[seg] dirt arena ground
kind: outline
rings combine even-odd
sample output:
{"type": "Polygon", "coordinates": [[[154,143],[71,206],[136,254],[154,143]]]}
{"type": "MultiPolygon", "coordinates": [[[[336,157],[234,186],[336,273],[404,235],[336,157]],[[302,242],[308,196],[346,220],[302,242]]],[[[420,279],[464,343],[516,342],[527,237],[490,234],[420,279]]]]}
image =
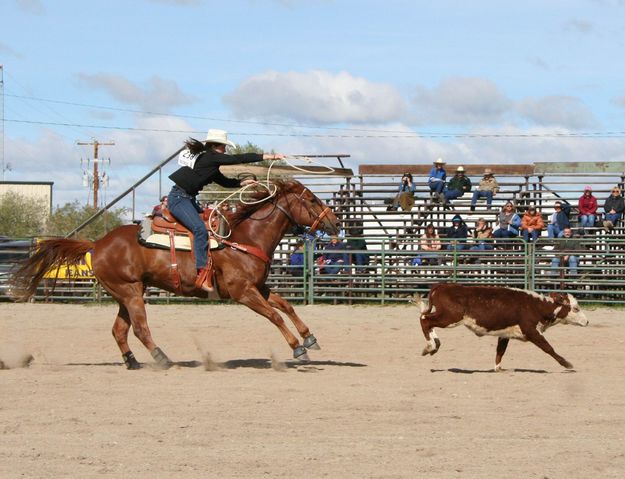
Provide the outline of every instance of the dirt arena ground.
{"type": "Polygon", "coordinates": [[[478,338],[464,328],[439,331],[442,347],[434,357],[420,357],[424,343],[414,306],[362,307],[334,306],[301,306],[297,309],[324,349],[312,352],[309,365],[293,365],[290,350],[275,327],[263,318],[238,305],[148,306],[151,329],[157,342],[178,365],[167,371],[154,369],[150,354],[131,337],[134,354],[147,367],[138,371],[125,370],[110,331],[116,307],[2,303],[0,307],[0,358],[6,365],[0,372],[0,478],[120,477],[153,478],[415,478],[625,478],[625,316],[620,309],[587,310],[590,327],[556,326],[545,334],[556,350],[575,365],[575,372],[567,372],[534,345],[512,341],[503,363],[508,371],[492,373],[496,338],[478,338]],[[202,361],[207,352],[213,362],[202,361]]]}

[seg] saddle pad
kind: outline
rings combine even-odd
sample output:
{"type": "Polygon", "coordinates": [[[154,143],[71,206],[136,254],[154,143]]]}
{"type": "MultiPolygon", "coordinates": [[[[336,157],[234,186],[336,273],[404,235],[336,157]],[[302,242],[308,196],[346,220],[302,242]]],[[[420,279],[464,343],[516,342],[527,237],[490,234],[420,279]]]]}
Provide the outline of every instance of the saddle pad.
{"type": "MultiPolygon", "coordinates": [[[[170,243],[169,236],[164,234],[150,234],[145,241],[147,243],[162,246],[166,248],[170,248],[170,243]]],[[[174,235],[175,250],[182,250],[191,251],[191,246],[190,241],[188,236],[174,235]]],[[[211,237],[209,240],[209,247],[211,250],[219,247],[219,243],[215,239],[211,237]]]]}

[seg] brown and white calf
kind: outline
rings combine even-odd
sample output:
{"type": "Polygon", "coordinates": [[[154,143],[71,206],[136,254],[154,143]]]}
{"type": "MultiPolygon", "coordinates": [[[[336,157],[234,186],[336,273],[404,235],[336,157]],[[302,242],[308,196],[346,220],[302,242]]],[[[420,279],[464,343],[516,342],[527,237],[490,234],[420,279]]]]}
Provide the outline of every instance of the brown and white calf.
{"type": "Polygon", "coordinates": [[[573,295],[555,293],[545,296],[526,290],[494,286],[468,286],[452,283],[443,283],[432,286],[430,291],[428,308],[420,316],[421,326],[427,342],[423,355],[436,354],[441,344],[433,328],[446,328],[464,325],[479,336],[488,335],[499,336],[496,352],[495,370],[501,370],[501,362],[510,338],[531,342],[550,355],[565,368],[572,369],[572,364],[556,353],[543,335],[546,329],[558,323],[585,326],[589,323],[573,295]]]}

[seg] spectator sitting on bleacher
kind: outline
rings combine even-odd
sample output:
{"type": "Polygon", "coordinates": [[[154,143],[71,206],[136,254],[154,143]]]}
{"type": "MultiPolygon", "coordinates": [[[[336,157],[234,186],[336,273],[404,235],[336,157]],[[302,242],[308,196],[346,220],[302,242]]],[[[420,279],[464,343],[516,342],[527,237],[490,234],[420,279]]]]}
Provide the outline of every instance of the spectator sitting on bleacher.
{"type": "Polygon", "coordinates": [[[348,256],[346,250],[346,246],[338,236],[332,236],[330,243],[325,246],[323,256],[323,264],[320,271],[323,274],[337,274],[345,272],[348,264],[348,256]]]}
{"type": "Polygon", "coordinates": [[[429,175],[428,184],[431,191],[432,200],[444,203],[445,199],[443,192],[445,188],[446,182],[446,172],[443,166],[446,163],[439,157],[434,163],[429,175]]]}
{"type": "Polygon", "coordinates": [[[444,191],[445,202],[448,203],[451,199],[455,199],[462,196],[467,192],[471,191],[472,185],[471,180],[464,175],[465,170],[463,166],[459,166],[457,169],[455,174],[448,183],[447,187],[444,191]]]}
{"type": "Polygon", "coordinates": [[[414,194],[416,187],[413,181],[412,174],[410,173],[404,173],[402,176],[401,182],[398,189],[398,193],[395,197],[391,205],[388,210],[391,211],[396,211],[400,205],[403,211],[411,211],[415,203],[414,194]]]}
{"type": "Polygon", "coordinates": [[[581,248],[579,239],[575,238],[570,227],[566,227],[563,231],[563,239],[555,243],[554,251],[556,254],[552,260],[551,265],[553,274],[555,274],[561,263],[565,266],[569,267],[571,275],[577,275],[578,259],[578,255],[570,254],[580,251],[581,248]]]}
{"type": "Polygon", "coordinates": [[[167,207],[168,197],[169,196],[162,196],[160,200],[160,203],[154,206],[151,215],[152,218],[156,216],[161,216],[163,215],[162,211],[167,207]]]}
{"type": "Polygon", "coordinates": [[[474,240],[476,240],[476,244],[469,249],[474,250],[481,250],[481,251],[493,249],[493,243],[485,240],[492,238],[493,229],[488,225],[488,223],[484,218],[478,218],[477,225],[473,231],[472,235],[474,240]]]}
{"type": "Polygon", "coordinates": [[[499,228],[493,232],[493,237],[499,239],[517,237],[519,233],[519,229],[521,225],[521,218],[516,212],[513,202],[508,201],[503,207],[498,217],[499,228]]]}
{"type": "Polygon", "coordinates": [[[596,214],[598,207],[598,203],[596,197],[593,196],[591,186],[585,186],[583,195],[579,198],[578,203],[580,234],[583,235],[586,233],[585,228],[594,227],[596,219],[596,214]]]}
{"type": "Polygon", "coordinates": [[[490,168],[485,168],[484,175],[477,188],[473,193],[471,204],[471,211],[474,211],[478,199],[482,198],[486,198],[487,207],[490,209],[492,204],[493,198],[499,190],[499,185],[490,168]]]}
{"type": "Polygon", "coordinates": [[[427,224],[424,234],[420,237],[420,248],[423,252],[420,256],[414,259],[420,259],[421,261],[414,264],[422,264],[439,265],[439,253],[442,247],[440,239],[435,229],[433,224],[427,224]]]}
{"type": "Polygon", "coordinates": [[[460,240],[458,241],[451,241],[447,246],[447,250],[462,250],[467,247],[466,242],[468,235],[468,228],[460,215],[456,214],[452,219],[452,225],[446,229],[446,238],[450,240],[460,240]]]}
{"type": "Polygon", "coordinates": [[[567,202],[556,201],[554,205],[554,212],[550,217],[547,227],[548,237],[551,238],[562,237],[565,228],[569,228],[570,224],[569,215],[570,215],[571,207],[569,203],[567,202]]]}
{"type": "Polygon", "coordinates": [[[610,195],[606,200],[604,204],[605,218],[603,224],[606,230],[612,230],[621,217],[625,208],[625,203],[623,198],[621,195],[621,191],[619,186],[613,187],[610,195]]]}
{"type": "Polygon", "coordinates": [[[362,228],[353,228],[350,232],[350,236],[347,240],[347,246],[348,250],[356,252],[351,252],[351,264],[357,266],[365,266],[369,264],[369,255],[361,251],[367,251],[367,244],[362,232],[362,228]]]}
{"type": "Polygon", "coordinates": [[[289,258],[289,263],[291,267],[289,270],[290,274],[294,276],[303,276],[304,270],[304,256],[305,252],[304,247],[305,241],[301,240],[297,242],[294,250],[291,254],[289,258]]]}
{"type": "Polygon", "coordinates": [[[529,206],[522,219],[521,226],[521,231],[523,238],[526,242],[532,241],[533,243],[540,236],[542,231],[544,228],[544,222],[541,215],[537,210],[535,206],[529,206]]]}

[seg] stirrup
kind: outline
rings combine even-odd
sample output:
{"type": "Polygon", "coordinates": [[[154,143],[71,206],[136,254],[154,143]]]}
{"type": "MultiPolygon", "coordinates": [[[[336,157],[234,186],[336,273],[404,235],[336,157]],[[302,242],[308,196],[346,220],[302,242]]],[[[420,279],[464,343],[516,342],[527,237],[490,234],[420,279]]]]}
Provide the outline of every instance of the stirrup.
{"type": "Polygon", "coordinates": [[[208,292],[212,292],[214,289],[212,283],[212,269],[205,268],[201,268],[198,273],[198,275],[195,281],[195,287],[204,291],[208,292]]]}

